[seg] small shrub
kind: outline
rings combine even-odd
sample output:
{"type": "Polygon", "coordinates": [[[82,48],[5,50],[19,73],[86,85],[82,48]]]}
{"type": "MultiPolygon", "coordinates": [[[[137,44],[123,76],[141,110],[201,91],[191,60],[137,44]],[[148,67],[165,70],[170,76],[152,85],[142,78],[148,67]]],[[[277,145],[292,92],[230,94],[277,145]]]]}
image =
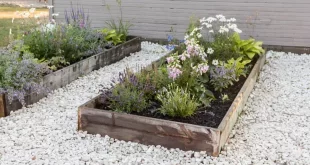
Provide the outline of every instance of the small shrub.
{"type": "Polygon", "coordinates": [[[137,75],[136,75],[128,69],[127,68],[124,72],[120,72],[118,78],[115,80],[113,80],[112,88],[109,93],[109,91],[105,90],[101,92],[101,103],[107,102],[107,100],[110,104],[110,108],[117,111],[125,112],[129,113],[134,111],[139,112],[145,109],[149,106],[149,102],[148,101],[152,95],[155,95],[155,86],[153,86],[152,81],[149,80],[145,81],[141,81],[137,75]]]}
{"type": "Polygon", "coordinates": [[[33,53],[35,57],[42,61],[47,61],[51,67],[59,67],[74,63],[86,57],[97,53],[103,50],[104,45],[105,41],[102,35],[90,29],[76,27],[69,25],[58,25],[52,30],[45,30],[38,29],[34,30],[28,34],[24,38],[24,44],[28,46],[28,50],[33,53]],[[58,61],[60,63],[54,63],[58,61]]]}
{"type": "MultiPolygon", "coordinates": [[[[122,3],[122,1],[120,0],[116,0],[120,13],[120,18],[117,22],[111,15],[111,20],[110,20],[106,22],[107,26],[107,30],[103,30],[104,33],[111,32],[107,34],[111,34],[115,37],[110,37],[106,38],[109,40],[106,40],[112,42],[117,40],[114,38],[119,38],[120,40],[119,44],[125,42],[128,36],[128,32],[129,28],[133,25],[130,22],[126,21],[123,20],[122,3]],[[114,33],[111,33],[112,32],[114,33]]],[[[107,5],[107,8],[110,12],[110,7],[111,6],[107,5]]]]}
{"type": "Polygon", "coordinates": [[[149,105],[147,101],[144,96],[144,93],[134,88],[129,88],[122,85],[116,85],[112,90],[111,96],[109,98],[110,104],[112,109],[117,111],[130,113],[135,111],[136,112],[140,112],[148,107],[149,105]]]}
{"type": "Polygon", "coordinates": [[[112,42],[114,46],[115,45],[119,44],[125,41],[122,38],[124,34],[120,33],[119,34],[116,30],[112,29],[108,29],[106,28],[102,30],[101,29],[102,34],[106,35],[105,36],[105,40],[109,42],[112,42]]]}
{"type": "Polygon", "coordinates": [[[236,81],[238,81],[240,76],[242,76],[246,77],[247,69],[246,70],[246,65],[250,63],[252,61],[250,60],[243,60],[243,58],[241,57],[237,58],[236,60],[233,58],[227,61],[227,63],[225,63],[225,68],[232,69],[236,70],[235,71],[235,77],[236,81]]]}
{"type": "Polygon", "coordinates": [[[10,103],[15,97],[25,106],[24,98],[28,91],[39,93],[46,91],[46,89],[39,84],[44,74],[49,72],[48,66],[43,63],[39,64],[37,60],[33,58],[33,55],[26,52],[21,55],[19,51],[4,50],[0,50],[0,94],[7,93],[8,97],[10,103]]]}
{"type": "Polygon", "coordinates": [[[252,38],[245,40],[241,40],[239,34],[235,33],[232,37],[233,40],[235,44],[235,51],[242,55],[242,57],[244,57],[246,59],[252,60],[255,55],[259,55],[265,52],[266,51],[262,48],[262,44],[264,44],[260,41],[254,41],[256,40],[252,38]]]}
{"type": "Polygon", "coordinates": [[[236,79],[235,66],[232,66],[232,68],[227,68],[223,65],[220,65],[216,66],[211,69],[210,70],[210,82],[216,91],[220,91],[220,92],[224,89],[229,87],[229,85],[233,85],[233,82],[237,80],[236,79]]]}
{"type": "Polygon", "coordinates": [[[167,88],[163,88],[157,95],[157,98],[162,104],[160,111],[163,115],[167,115],[173,117],[186,117],[190,116],[194,114],[199,104],[195,97],[191,95],[187,88],[184,89],[174,84],[170,84],[167,88]]]}

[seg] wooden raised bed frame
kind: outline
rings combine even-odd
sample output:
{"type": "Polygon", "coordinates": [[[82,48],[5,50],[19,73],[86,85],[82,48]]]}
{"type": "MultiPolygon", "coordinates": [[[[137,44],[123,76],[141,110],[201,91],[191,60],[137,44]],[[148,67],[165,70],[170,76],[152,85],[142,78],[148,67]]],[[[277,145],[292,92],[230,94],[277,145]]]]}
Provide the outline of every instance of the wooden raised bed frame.
{"type": "Polygon", "coordinates": [[[225,144],[234,125],[246,102],[249,95],[253,88],[261,69],[265,62],[266,56],[262,55],[256,63],[248,77],[229,109],[218,128],[213,128],[202,126],[178,122],[147,117],[140,116],[97,109],[94,109],[98,96],[78,108],[78,130],[86,131],[91,134],[97,134],[106,135],[121,140],[136,142],[148,145],[161,145],[168,148],[178,148],[183,150],[206,151],[209,155],[218,156],[222,148],[225,144]]]}
{"type": "MultiPolygon", "coordinates": [[[[89,57],[83,60],[68,66],[60,70],[54,72],[45,76],[44,77],[41,83],[43,86],[50,90],[54,90],[63,87],[68,84],[82,76],[87,74],[102,67],[109,65],[118,61],[129,55],[132,53],[137,52],[141,50],[141,39],[138,37],[130,37],[129,40],[124,43],[107,50],[95,55],[89,57]]],[[[8,102],[7,95],[0,95],[0,117],[4,117],[9,115],[11,111],[15,111],[23,107],[18,100],[14,100],[11,104],[8,102]]],[[[43,93],[39,94],[30,92],[25,98],[26,106],[37,102],[41,99],[47,95],[47,93],[43,93]]]]}

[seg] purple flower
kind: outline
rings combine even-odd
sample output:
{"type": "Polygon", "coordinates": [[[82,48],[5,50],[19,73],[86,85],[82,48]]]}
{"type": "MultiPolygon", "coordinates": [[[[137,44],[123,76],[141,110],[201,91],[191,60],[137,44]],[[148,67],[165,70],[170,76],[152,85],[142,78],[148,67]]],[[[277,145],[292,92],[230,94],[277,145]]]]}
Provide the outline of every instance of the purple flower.
{"type": "Polygon", "coordinates": [[[175,46],[173,45],[166,45],[166,48],[169,50],[174,50],[175,46]]]}
{"type": "Polygon", "coordinates": [[[167,38],[168,42],[171,42],[173,40],[173,36],[169,35],[168,36],[168,40],[167,38]]]}

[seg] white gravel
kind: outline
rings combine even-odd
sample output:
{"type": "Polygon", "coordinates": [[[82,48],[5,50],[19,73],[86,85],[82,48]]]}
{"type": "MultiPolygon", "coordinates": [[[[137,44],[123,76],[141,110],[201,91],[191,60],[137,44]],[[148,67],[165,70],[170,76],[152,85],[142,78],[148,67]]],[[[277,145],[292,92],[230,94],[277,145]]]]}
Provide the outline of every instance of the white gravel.
{"type": "Polygon", "coordinates": [[[120,141],[97,135],[90,135],[77,131],[77,107],[97,95],[100,85],[108,85],[113,77],[127,66],[146,65],[163,56],[166,52],[156,53],[164,48],[160,46],[143,43],[143,50],[138,53],[112,65],[103,68],[77,80],[70,84],[65,88],[57,90],[31,107],[22,109],[11,116],[0,119],[0,164],[6,165],[17,164],[55,164],[59,165],[92,164],[122,164],[126,165],[151,164],[175,165],[188,164],[214,164],[221,165],[238,164],[242,165],[251,164],[257,165],[262,164],[287,164],[306,165],[310,164],[310,103],[309,99],[310,93],[310,56],[271,52],[267,53],[269,57],[257,83],[239,120],[225,149],[218,158],[209,157],[203,152],[186,152],[175,149],[168,150],[159,146],[147,146],[135,143],[120,141]]]}

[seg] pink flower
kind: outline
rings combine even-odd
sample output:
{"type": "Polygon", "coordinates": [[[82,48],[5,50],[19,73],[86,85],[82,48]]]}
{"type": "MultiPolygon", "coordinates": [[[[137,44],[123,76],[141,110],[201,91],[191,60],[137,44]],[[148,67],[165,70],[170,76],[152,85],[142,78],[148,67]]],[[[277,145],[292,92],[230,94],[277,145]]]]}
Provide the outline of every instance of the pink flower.
{"type": "Polygon", "coordinates": [[[172,78],[174,80],[182,74],[182,71],[178,68],[168,68],[169,76],[169,78],[172,78]]]}
{"type": "Polygon", "coordinates": [[[209,67],[210,66],[205,65],[201,67],[200,70],[202,73],[206,73],[208,71],[209,67]]]}
{"type": "Polygon", "coordinates": [[[183,61],[187,60],[186,59],[186,56],[183,54],[178,57],[183,61]]]}
{"type": "Polygon", "coordinates": [[[199,64],[196,68],[195,66],[195,71],[201,75],[207,72],[209,68],[210,67],[206,64],[199,64]]]}
{"type": "Polygon", "coordinates": [[[168,64],[174,62],[174,58],[172,57],[167,57],[166,59],[168,63],[168,64]]]}

